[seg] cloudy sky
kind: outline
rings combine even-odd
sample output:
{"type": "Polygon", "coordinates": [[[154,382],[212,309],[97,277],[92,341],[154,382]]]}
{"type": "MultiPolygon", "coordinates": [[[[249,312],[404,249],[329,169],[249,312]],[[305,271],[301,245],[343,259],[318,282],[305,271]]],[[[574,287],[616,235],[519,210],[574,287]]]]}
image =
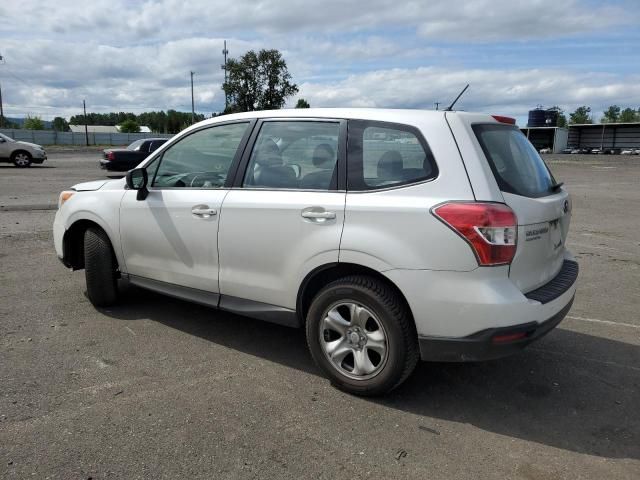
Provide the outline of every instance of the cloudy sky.
{"type": "Polygon", "coordinates": [[[138,1],[116,0],[69,1],[3,0],[0,4],[0,79],[6,116],[39,115],[46,119],[80,113],[84,98],[90,112],[190,109],[189,71],[194,70],[196,110],[207,115],[224,108],[221,67],[223,40],[227,39],[230,56],[237,57],[250,49],[275,48],[282,51],[301,96],[317,107],[346,106],[417,108],[433,109],[435,102],[449,103],[467,82],[472,85],[457,107],[515,116],[526,123],[526,112],[537,104],[558,105],[570,111],[583,104],[592,106],[597,120],[607,105],[640,107],[640,2],[636,0],[442,0],[352,0],[251,0],[158,0],[138,1]]]}

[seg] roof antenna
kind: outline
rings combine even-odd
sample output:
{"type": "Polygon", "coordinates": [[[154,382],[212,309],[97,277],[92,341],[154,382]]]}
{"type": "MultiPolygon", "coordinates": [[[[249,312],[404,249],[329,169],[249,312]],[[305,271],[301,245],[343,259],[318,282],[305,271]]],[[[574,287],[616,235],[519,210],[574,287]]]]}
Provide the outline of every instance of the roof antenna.
{"type": "Polygon", "coordinates": [[[469,87],[469,84],[467,84],[464,88],[450,105],[445,109],[443,110],[448,111],[452,111],[453,106],[454,106],[459,99],[465,92],[469,87]]]}

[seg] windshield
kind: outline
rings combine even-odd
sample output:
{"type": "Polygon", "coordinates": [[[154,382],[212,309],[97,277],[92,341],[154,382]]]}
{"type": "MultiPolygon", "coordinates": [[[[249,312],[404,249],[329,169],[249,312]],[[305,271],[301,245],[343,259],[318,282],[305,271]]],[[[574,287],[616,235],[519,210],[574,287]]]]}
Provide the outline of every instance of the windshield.
{"type": "Polygon", "coordinates": [[[482,124],[473,126],[473,129],[493,172],[501,191],[528,197],[540,197],[552,194],[555,181],[543,160],[533,146],[517,127],[504,125],[482,124]]]}
{"type": "Polygon", "coordinates": [[[144,142],[145,140],[143,139],[141,139],[134,142],[127,147],[127,150],[135,150],[141,146],[144,142]]]}
{"type": "Polygon", "coordinates": [[[0,138],[1,138],[8,142],[13,142],[15,141],[11,138],[5,135],[0,133],[0,138]]]}

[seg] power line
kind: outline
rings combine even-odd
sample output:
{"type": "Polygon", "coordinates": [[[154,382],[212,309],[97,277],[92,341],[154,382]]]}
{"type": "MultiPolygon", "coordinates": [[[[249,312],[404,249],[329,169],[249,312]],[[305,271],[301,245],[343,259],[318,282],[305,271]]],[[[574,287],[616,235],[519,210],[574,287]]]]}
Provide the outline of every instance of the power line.
{"type": "MultiPolygon", "coordinates": [[[[3,107],[2,94],[1,83],[0,86],[0,128],[4,128],[4,114],[3,107]]],[[[0,64],[5,64],[4,56],[0,55],[0,64]]]]}

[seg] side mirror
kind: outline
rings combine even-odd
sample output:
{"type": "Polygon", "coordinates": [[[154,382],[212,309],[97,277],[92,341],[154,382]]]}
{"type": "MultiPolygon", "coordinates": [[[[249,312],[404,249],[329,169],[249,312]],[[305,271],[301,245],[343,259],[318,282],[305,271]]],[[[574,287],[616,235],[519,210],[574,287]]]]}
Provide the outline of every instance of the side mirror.
{"type": "Polygon", "coordinates": [[[126,177],[126,184],[128,188],[133,190],[137,190],[137,200],[143,200],[147,197],[148,193],[147,185],[148,181],[148,177],[146,169],[142,168],[137,168],[127,172],[126,177]]]}

